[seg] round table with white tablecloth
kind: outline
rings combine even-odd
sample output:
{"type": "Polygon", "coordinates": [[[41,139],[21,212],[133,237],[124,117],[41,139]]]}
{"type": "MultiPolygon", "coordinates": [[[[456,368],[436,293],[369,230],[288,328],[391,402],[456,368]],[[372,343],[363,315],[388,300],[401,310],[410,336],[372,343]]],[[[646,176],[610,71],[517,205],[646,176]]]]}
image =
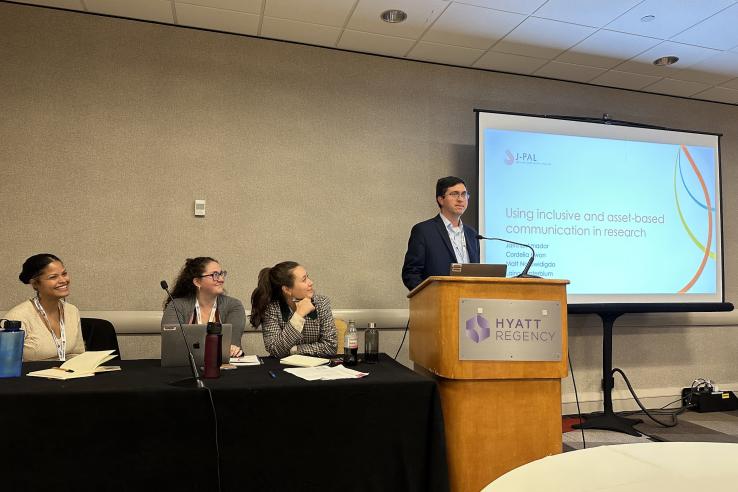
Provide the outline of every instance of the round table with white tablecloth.
{"type": "Polygon", "coordinates": [[[692,492],[703,489],[736,490],[738,479],[738,443],[690,442],[656,442],[603,446],[554,455],[526,464],[503,475],[484,488],[482,492],[526,492],[531,491],[560,492],[667,492],[692,492]]]}

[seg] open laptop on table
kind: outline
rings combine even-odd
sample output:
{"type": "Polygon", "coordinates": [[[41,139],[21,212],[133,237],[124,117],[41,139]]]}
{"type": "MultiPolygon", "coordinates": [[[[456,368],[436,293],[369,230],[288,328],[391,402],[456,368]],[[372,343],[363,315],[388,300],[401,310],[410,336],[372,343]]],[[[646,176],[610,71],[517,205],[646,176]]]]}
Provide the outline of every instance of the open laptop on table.
{"type": "MultiPolygon", "coordinates": [[[[185,347],[185,343],[178,324],[168,324],[161,327],[161,367],[180,367],[189,366],[189,356],[185,347]]],[[[204,353],[207,324],[183,324],[184,331],[188,341],[196,363],[198,367],[204,366],[204,353]]],[[[222,352],[221,365],[229,361],[232,332],[232,324],[222,324],[222,333],[221,348],[222,352]]]]}

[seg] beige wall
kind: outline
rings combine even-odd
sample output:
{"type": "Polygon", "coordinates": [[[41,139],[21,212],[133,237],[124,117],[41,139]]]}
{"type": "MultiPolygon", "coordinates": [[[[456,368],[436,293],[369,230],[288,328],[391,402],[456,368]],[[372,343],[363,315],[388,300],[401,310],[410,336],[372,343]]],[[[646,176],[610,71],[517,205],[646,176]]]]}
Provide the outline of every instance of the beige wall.
{"type": "MultiPolygon", "coordinates": [[[[726,293],[731,302],[738,297],[735,224],[738,147],[738,107],[534,78],[435,65],[126,20],[2,3],[0,9],[0,206],[4,234],[0,235],[0,310],[9,308],[30,294],[16,279],[23,259],[34,252],[50,251],[62,256],[74,278],[72,301],[84,310],[157,310],[162,300],[159,279],[172,281],[185,256],[214,255],[229,271],[228,288],[233,295],[247,300],[260,267],[291,258],[306,264],[319,290],[332,298],[334,307],[367,309],[407,307],[399,272],[411,224],[437,213],[432,194],[437,176],[459,174],[476,190],[475,108],[531,113],[610,117],[668,127],[723,133],[722,147],[726,293]],[[193,218],[193,200],[207,199],[207,218],[193,218]]],[[[637,387],[656,388],[685,385],[702,376],[738,382],[735,366],[735,316],[719,317],[715,327],[699,328],[704,319],[681,315],[664,325],[657,316],[616,333],[615,362],[630,373],[637,387]]],[[[586,318],[572,322],[572,356],[585,391],[599,391],[599,324],[586,318]]],[[[466,220],[476,223],[476,205],[472,204],[466,220]]]]}

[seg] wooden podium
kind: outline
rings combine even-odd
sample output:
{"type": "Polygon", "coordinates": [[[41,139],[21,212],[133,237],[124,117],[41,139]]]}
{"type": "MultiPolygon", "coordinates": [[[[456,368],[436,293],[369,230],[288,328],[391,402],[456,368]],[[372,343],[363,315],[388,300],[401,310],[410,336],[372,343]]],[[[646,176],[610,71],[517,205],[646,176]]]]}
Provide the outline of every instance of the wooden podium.
{"type": "Polygon", "coordinates": [[[560,453],[562,449],[561,379],[567,375],[567,315],[566,280],[514,278],[448,277],[430,277],[408,294],[410,301],[410,357],[417,371],[433,375],[439,384],[445,423],[450,485],[453,492],[478,491],[507,471],[545,456],[560,453]],[[561,305],[561,358],[555,361],[460,360],[459,299],[476,299],[554,301],[561,305]]]}

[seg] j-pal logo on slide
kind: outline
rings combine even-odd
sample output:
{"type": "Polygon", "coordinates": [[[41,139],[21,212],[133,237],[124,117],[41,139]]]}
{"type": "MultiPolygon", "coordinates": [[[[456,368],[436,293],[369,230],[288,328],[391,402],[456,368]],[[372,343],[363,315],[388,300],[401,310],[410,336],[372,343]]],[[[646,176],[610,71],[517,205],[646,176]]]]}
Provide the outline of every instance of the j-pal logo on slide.
{"type": "Polygon", "coordinates": [[[549,162],[541,162],[535,153],[526,151],[524,152],[514,152],[508,149],[505,152],[504,162],[507,166],[511,166],[514,164],[522,164],[529,165],[548,166],[552,164],[549,162]]]}
{"type": "Polygon", "coordinates": [[[506,165],[512,165],[516,163],[536,163],[537,161],[535,153],[523,152],[518,152],[512,153],[509,149],[505,151],[506,156],[504,160],[506,165]]]}
{"type": "Polygon", "coordinates": [[[480,308],[477,315],[470,318],[466,321],[466,334],[473,342],[478,343],[490,337],[490,329],[489,322],[483,315],[480,308]]]}

